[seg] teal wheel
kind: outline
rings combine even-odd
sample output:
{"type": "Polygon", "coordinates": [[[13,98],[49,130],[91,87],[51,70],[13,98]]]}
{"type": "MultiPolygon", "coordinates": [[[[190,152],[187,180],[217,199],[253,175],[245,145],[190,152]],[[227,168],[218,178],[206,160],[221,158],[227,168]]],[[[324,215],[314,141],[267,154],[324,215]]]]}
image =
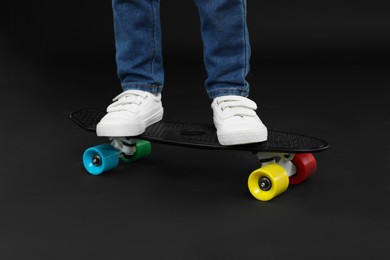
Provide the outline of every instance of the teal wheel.
{"type": "Polygon", "coordinates": [[[149,156],[151,152],[151,144],[150,142],[145,140],[141,140],[137,139],[135,143],[135,152],[134,154],[130,156],[124,155],[121,158],[122,160],[127,163],[131,163],[145,157],[149,156]]]}
{"type": "Polygon", "coordinates": [[[114,168],[118,165],[119,161],[119,153],[112,145],[108,144],[102,144],[87,149],[83,155],[83,164],[85,168],[90,174],[94,175],[98,175],[102,173],[110,170],[114,168]]]}

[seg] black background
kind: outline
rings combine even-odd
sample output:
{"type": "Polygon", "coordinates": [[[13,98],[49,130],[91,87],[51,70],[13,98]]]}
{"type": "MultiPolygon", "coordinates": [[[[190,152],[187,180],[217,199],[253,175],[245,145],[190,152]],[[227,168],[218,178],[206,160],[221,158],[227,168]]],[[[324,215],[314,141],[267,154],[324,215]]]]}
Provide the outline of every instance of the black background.
{"type": "MultiPolygon", "coordinates": [[[[390,25],[389,12],[390,4],[385,1],[338,1],[334,0],[326,1],[260,1],[250,0],[248,4],[248,24],[255,57],[311,57],[332,58],[349,55],[355,58],[377,58],[390,57],[388,47],[390,42],[389,29],[390,25]]],[[[72,0],[59,3],[45,0],[40,2],[24,1],[8,1],[2,9],[3,27],[19,46],[29,50],[39,51],[39,55],[49,55],[67,52],[96,53],[113,52],[113,39],[111,1],[78,1],[72,0]]],[[[163,33],[164,52],[180,52],[193,55],[201,54],[201,43],[199,33],[199,24],[196,5],[190,0],[161,1],[161,14],[163,33]]]]}
{"type": "MultiPolygon", "coordinates": [[[[154,144],[151,157],[131,165],[122,164],[111,172],[95,178],[85,173],[81,163],[83,149],[106,141],[83,131],[69,120],[69,113],[81,107],[94,106],[105,108],[120,90],[115,68],[111,5],[110,1],[45,1],[9,1],[0,8],[0,100],[0,111],[2,148],[0,152],[0,259],[347,259],[387,259],[390,229],[390,177],[389,60],[390,27],[389,4],[384,1],[267,1],[248,0],[248,20],[252,49],[251,69],[248,79],[251,85],[251,98],[257,102],[259,115],[269,128],[296,132],[319,137],[330,141],[331,149],[316,155],[319,170],[309,181],[297,186],[292,186],[282,195],[267,203],[256,201],[246,188],[247,176],[260,165],[253,155],[240,152],[202,150],[154,144]]],[[[210,103],[202,86],[206,76],[203,67],[198,15],[193,0],[162,0],[161,5],[164,60],[166,79],[163,95],[166,120],[212,122],[210,103]]]]}

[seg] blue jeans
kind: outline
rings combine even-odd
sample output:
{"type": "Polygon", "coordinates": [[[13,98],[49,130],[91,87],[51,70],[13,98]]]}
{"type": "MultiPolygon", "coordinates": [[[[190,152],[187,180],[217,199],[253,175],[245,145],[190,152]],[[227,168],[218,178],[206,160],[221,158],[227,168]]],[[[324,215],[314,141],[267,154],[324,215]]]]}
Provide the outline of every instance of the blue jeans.
{"type": "MultiPolygon", "coordinates": [[[[193,0],[199,9],[204,55],[204,62],[207,73],[207,79],[204,84],[208,95],[211,99],[219,96],[228,95],[238,95],[247,97],[249,93],[249,85],[245,78],[249,72],[250,46],[246,18],[246,0],[193,0]]],[[[153,93],[161,93],[164,82],[164,76],[161,41],[161,32],[159,8],[161,0],[112,0],[113,11],[117,69],[123,90],[135,89],[147,91],[153,93]]]]}

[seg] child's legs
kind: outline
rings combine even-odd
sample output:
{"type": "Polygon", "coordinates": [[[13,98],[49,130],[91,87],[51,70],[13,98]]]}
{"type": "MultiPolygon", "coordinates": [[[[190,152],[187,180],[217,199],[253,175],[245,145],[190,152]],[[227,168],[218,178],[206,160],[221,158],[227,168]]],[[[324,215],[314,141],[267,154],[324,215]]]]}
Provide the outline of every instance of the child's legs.
{"type": "Polygon", "coordinates": [[[147,91],[153,93],[160,93],[163,86],[164,76],[162,64],[161,37],[161,32],[159,10],[160,0],[112,0],[112,6],[113,10],[117,66],[118,74],[123,90],[135,89],[147,91]]]}
{"type": "Polygon", "coordinates": [[[194,0],[198,8],[201,22],[201,29],[204,48],[204,61],[208,76],[205,85],[208,94],[210,98],[226,95],[235,95],[248,96],[249,92],[249,84],[245,79],[249,70],[250,46],[246,20],[246,0],[194,0]]]}

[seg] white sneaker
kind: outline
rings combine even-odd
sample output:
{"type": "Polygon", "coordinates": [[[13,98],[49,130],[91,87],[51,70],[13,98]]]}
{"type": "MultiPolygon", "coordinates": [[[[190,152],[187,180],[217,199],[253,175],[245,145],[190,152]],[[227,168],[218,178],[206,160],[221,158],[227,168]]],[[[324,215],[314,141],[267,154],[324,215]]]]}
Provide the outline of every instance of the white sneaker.
{"type": "Polygon", "coordinates": [[[113,99],[114,102],[108,106],[106,114],[97,125],[96,130],[98,136],[117,137],[123,137],[136,136],[142,134],[147,127],[161,120],[163,116],[163,109],[161,101],[161,93],[156,96],[148,92],[137,90],[128,90],[123,92],[113,99]]]}
{"type": "Polygon", "coordinates": [[[233,95],[223,96],[214,99],[211,106],[214,114],[213,118],[215,126],[217,130],[217,136],[221,145],[234,145],[250,143],[262,142],[267,140],[268,130],[257,115],[255,111],[257,107],[256,103],[245,97],[233,95]]]}

